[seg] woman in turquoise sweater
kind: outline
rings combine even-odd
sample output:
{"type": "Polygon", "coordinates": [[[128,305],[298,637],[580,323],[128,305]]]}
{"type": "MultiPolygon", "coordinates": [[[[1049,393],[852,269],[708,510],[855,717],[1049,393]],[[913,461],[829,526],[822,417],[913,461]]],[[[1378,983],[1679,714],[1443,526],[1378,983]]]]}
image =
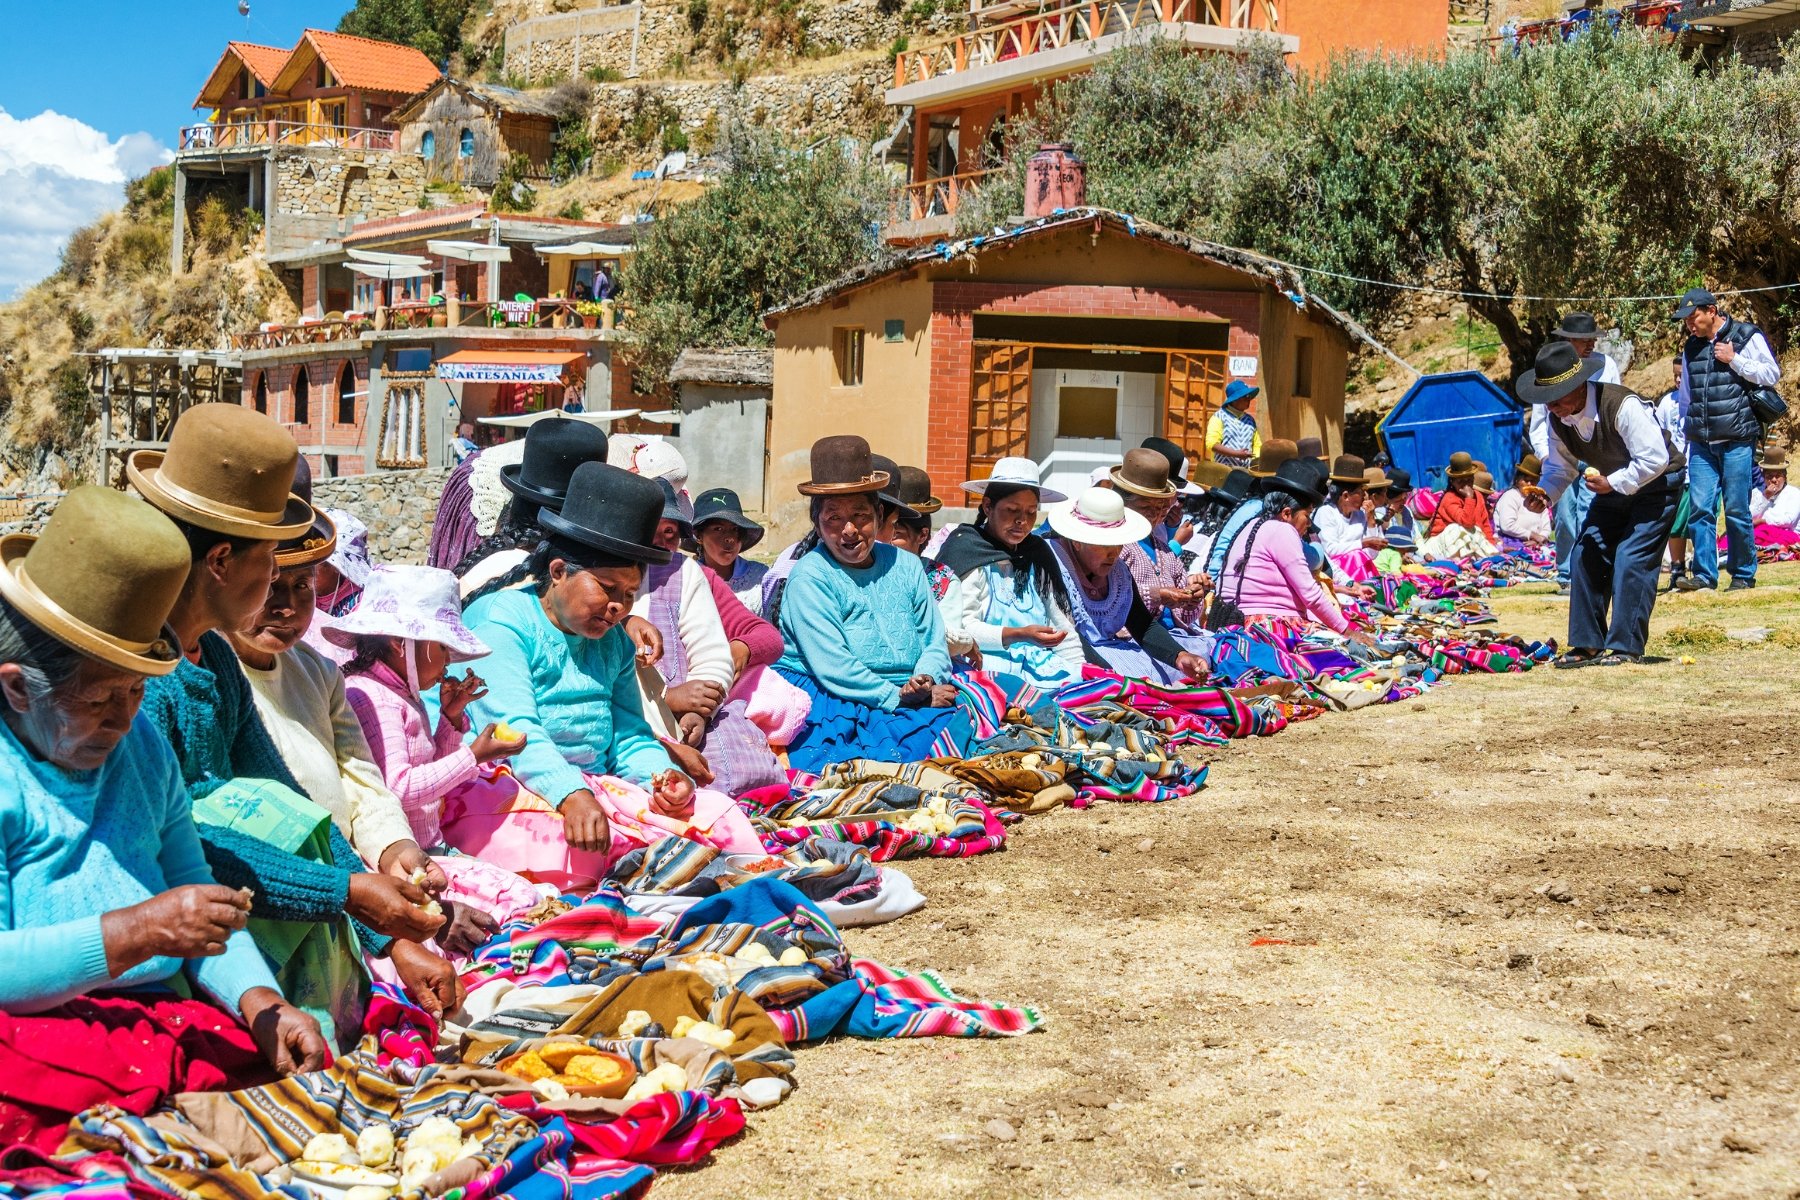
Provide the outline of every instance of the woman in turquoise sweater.
{"type": "Polygon", "coordinates": [[[55,1150],[72,1114],[104,1102],[142,1115],[172,1092],[258,1083],[270,1072],[316,1070],[327,1051],[317,1023],[287,1003],[246,930],[251,898],[216,882],[203,856],[178,766],[166,743],[138,713],[146,676],[171,671],[180,653],[164,622],[189,565],[187,548],[177,529],[145,504],[109,489],[79,488],[59,505],[40,539],[16,535],[0,542],[0,959],[0,1142],[55,1150]]]}
{"type": "Polygon", "coordinates": [[[775,603],[774,617],[788,648],[775,669],[812,698],[807,726],[788,747],[790,766],[811,772],[854,756],[905,762],[932,757],[934,749],[965,743],[971,722],[957,704],[943,622],[920,560],[879,541],[878,534],[890,511],[878,494],[889,482],[888,473],[875,470],[867,441],[852,435],[822,439],[812,449],[812,478],[798,489],[811,499],[813,527],[775,603]]]}

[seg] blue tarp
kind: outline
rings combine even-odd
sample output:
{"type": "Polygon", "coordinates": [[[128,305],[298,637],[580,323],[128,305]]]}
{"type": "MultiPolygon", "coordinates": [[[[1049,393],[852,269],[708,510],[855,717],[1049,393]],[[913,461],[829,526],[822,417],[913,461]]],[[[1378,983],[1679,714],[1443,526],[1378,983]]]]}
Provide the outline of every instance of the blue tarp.
{"type": "Polygon", "coordinates": [[[1414,485],[1440,491],[1445,484],[1444,471],[1453,452],[1464,451],[1487,466],[1500,489],[1508,486],[1522,452],[1524,411],[1521,406],[1479,371],[1467,371],[1421,376],[1378,425],[1378,433],[1392,463],[1410,473],[1414,485]]]}

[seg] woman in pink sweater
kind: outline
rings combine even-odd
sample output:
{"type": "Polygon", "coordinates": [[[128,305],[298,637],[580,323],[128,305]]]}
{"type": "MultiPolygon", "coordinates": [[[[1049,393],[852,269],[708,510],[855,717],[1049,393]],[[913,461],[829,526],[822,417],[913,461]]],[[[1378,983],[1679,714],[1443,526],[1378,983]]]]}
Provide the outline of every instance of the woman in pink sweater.
{"type": "Polygon", "coordinates": [[[1358,637],[1341,611],[1326,595],[1307,565],[1304,542],[1312,511],[1325,499],[1312,473],[1298,462],[1283,465],[1275,476],[1264,481],[1264,512],[1235,540],[1216,588],[1221,600],[1237,605],[1248,621],[1260,617],[1322,624],[1336,632],[1358,637]]]}

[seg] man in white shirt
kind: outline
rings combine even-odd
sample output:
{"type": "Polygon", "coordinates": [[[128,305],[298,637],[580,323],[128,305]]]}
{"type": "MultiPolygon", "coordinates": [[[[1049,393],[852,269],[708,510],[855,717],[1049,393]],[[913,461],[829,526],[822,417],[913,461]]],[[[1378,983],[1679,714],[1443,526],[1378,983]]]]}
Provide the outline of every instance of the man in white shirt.
{"type": "Polygon", "coordinates": [[[1753,492],[1751,499],[1751,515],[1755,524],[1793,531],[1800,525],[1800,489],[1789,484],[1785,450],[1770,449],[1765,451],[1760,465],[1765,479],[1764,488],[1753,492]]]}
{"type": "Polygon", "coordinates": [[[1755,448],[1763,433],[1751,399],[1752,390],[1776,387],[1782,373],[1765,337],[1756,326],[1721,313],[1714,295],[1702,287],[1688,290],[1675,314],[1688,335],[1682,349],[1683,373],[1677,390],[1688,442],[1693,574],[1678,585],[1683,592],[1715,588],[1718,574],[1717,515],[1723,495],[1731,591],[1755,587],[1757,557],[1750,509],[1755,448]]]}
{"type": "MultiPolygon", "coordinates": [[[[1671,484],[1679,488],[1681,495],[1674,526],[1668,542],[1668,556],[1670,567],[1669,589],[1677,589],[1690,571],[1687,531],[1691,519],[1690,496],[1685,473],[1680,479],[1671,479],[1671,484]]],[[[1682,373],[1681,358],[1678,353],[1673,359],[1674,385],[1657,403],[1655,413],[1659,425],[1669,437],[1672,446],[1686,456],[1688,447],[1679,396],[1682,373]]]]}
{"type": "Polygon", "coordinates": [[[1550,430],[1542,486],[1554,501],[1576,486],[1594,496],[1576,541],[1572,558],[1569,648],[1555,663],[1563,668],[1640,662],[1647,639],[1660,565],[1679,501],[1679,492],[1668,480],[1686,464],[1656,421],[1651,404],[1623,387],[1598,383],[1599,364],[1581,357],[1568,341],[1554,341],[1539,350],[1533,370],[1523,373],[1515,387],[1522,402],[1547,408],[1550,430]]]}
{"type": "MultiPolygon", "coordinates": [[[[1585,519],[1592,495],[1583,488],[1567,489],[1555,510],[1557,564],[1556,572],[1560,595],[1568,595],[1570,591],[1571,556],[1578,531],[1585,519]]],[[[1550,336],[1568,341],[1582,358],[1594,360],[1598,367],[1595,383],[1618,385],[1621,381],[1619,369],[1611,357],[1597,351],[1599,331],[1595,316],[1584,312],[1569,312],[1550,336]]],[[[1532,412],[1528,426],[1528,440],[1541,461],[1548,461],[1550,433],[1546,411],[1540,408],[1532,412]]]]}

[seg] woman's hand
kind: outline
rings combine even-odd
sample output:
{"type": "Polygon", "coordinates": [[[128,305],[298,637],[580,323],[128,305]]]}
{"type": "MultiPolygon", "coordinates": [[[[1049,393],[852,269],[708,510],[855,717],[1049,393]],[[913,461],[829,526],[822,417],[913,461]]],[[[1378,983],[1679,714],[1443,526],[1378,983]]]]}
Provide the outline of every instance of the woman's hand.
{"type": "Polygon", "coordinates": [[[1036,624],[1020,627],[1011,627],[1003,630],[1002,639],[1005,644],[1014,644],[1021,641],[1027,641],[1046,648],[1052,648],[1060,644],[1066,636],[1066,632],[1046,625],[1036,624]]]}
{"type": "Polygon", "coordinates": [[[382,853],[379,869],[384,873],[414,884],[433,898],[441,895],[448,886],[448,879],[440,868],[415,842],[405,841],[392,844],[382,853]]]}
{"type": "Polygon", "coordinates": [[[240,1014],[262,1054],[271,1067],[284,1077],[320,1070],[327,1062],[328,1048],[317,1021],[290,1004],[275,990],[263,986],[247,990],[240,1000],[240,1014]]]}
{"type": "Polygon", "coordinates": [[[592,791],[585,789],[568,794],[558,809],[564,819],[565,838],[571,847],[587,852],[604,853],[609,849],[611,840],[610,827],[605,813],[592,791]]]}
{"type": "Polygon", "coordinates": [[[457,973],[448,959],[414,942],[397,940],[390,949],[389,958],[396,970],[408,995],[435,1020],[441,1020],[446,1013],[454,1012],[461,1005],[463,994],[457,973]]]}
{"type": "Polygon", "coordinates": [[[365,872],[351,875],[346,912],[384,937],[424,942],[434,936],[444,924],[443,915],[431,915],[422,907],[431,900],[425,892],[405,880],[391,875],[365,872]]]}
{"type": "Polygon", "coordinates": [[[953,684],[936,684],[931,687],[927,706],[935,708],[946,708],[955,707],[959,700],[958,689],[953,684]]]}
{"type": "Polygon", "coordinates": [[[1210,666],[1206,659],[1192,652],[1184,651],[1177,655],[1175,667],[1189,679],[1202,680],[1210,679],[1210,666]]]}
{"type": "Polygon", "coordinates": [[[1362,544],[1365,549],[1374,550],[1381,550],[1386,548],[1388,544],[1384,536],[1376,535],[1370,535],[1363,539],[1362,544]]]}
{"type": "Polygon", "coordinates": [[[658,773],[651,781],[651,806],[654,811],[666,817],[684,819],[691,817],[694,811],[695,788],[693,782],[681,772],[673,769],[658,773]]]}
{"type": "Polygon", "coordinates": [[[101,925],[108,972],[113,978],[150,959],[158,956],[185,959],[222,955],[231,934],[246,927],[252,898],[245,892],[215,884],[181,886],[159,894],[137,904],[102,914],[101,925]]]}
{"type": "Polygon", "coordinates": [[[931,695],[936,682],[931,675],[915,675],[899,688],[899,707],[924,707],[931,706],[931,695]]]}
{"type": "Polygon", "coordinates": [[[725,689],[716,682],[697,679],[690,679],[683,683],[669,687],[665,690],[665,697],[672,712],[678,715],[696,714],[708,720],[714,715],[725,696],[725,689]]]}
{"type": "Polygon", "coordinates": [[[979,646],[971,644],[967,653],[960,656],[971,670],[981,670],[983,663],[983,657],[979,646]]]}
{"type": "Polygon", "coordinates": [[[663,656],[663,640],[661,632],[654,624],[639,616],[629,615],[624,622],[627,633],[637,649],[637,661],[646,666],[655,665],[663,656]]]}
{"type": "Polygon", "coordinates": [[[677,768],[686,774],[699,787],[711,786],[715,777],[702,753],[696,748],[685,743],[665,738],[659,738],[677,768]]]}
{"type": "Polygon", "coordinates": [[[677,723],[680,742],[692,748],[698,749],[704,746],[707,730],[707,721],[697,714],[689,713],[679,717],[677,723]]]}
{"type": "Polygon", "coordinates": [[[523,733],[515,733],[513,740],[503,740],[498,735],[498,723],[490,723],[470,745],[471,752],[478,763],[487,763],[517,755],[525,746],[528,740],[523,733]]]}
{"type": "Polygon", "coordinates": [[[446,902],[442,903],[446,912],[445,924],[436,937],[437,944],[447,955],[466,956],[491,938],[499,923],[490,915],[464,902],[446,902]]]}
{"type": "Polygon", "coordinates": [[[481,677],[471,671],[460,678],[446,676],[439,685],[440,712],[459,728],[465,727],[465,714],[467,705],[487,695],[487,687],[481,677]]]}
{"type": "Polygon", "coordinates": [[[742,679],[749,666],[751,650],[748,644],[740,640],[734,640],[729,643],[733,665],[733,677],[734,683],[742,679]]]}
{"type": "Polygon", "coordinates": [[[1202,600],[1214,591],[1214,583],[1210,575],[1204,572],[1190,576],[1188,583],[1189,592],[1197,600],[1202,600]]]}

